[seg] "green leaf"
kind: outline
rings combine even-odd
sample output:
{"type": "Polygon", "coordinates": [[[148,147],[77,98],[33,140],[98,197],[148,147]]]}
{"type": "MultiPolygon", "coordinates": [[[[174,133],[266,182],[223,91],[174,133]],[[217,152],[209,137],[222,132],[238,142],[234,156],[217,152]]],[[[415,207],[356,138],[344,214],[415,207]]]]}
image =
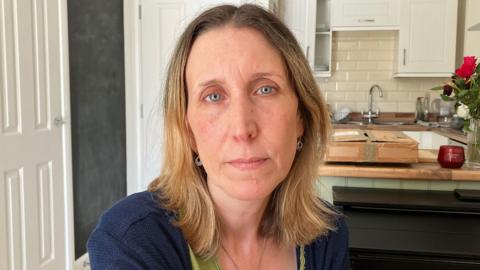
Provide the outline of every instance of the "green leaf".
{"type": "Polygon", "coordinates": [[[441,95],[442,100],[447,101],[453,101],[457,99],[441,94],[440,97],[441,95]]]}
{"type": "Polygon", "coordinates": [[[443,86],[437,86],[430,89],[431,90],[443,90],[443,86]]]}
{"type": "Polygon", "coordinates": [[[461,89],[465,88],[465,80],[462,78],[458,78],[454,80],[455,85],[457,85],[459,89],[461,89]]]}
{"type": "Polygon", "coordinates": [[[461,91],[461,87],[460,89],[459,86],[454,83],[450,83],[449,85],[456,91],[456,93],[459,91],[461,91]]]}
{"type": "Polygon", "coordinates": [[[477,65],[475,71],[477,74],[480,74],[480,63],[478,64],[477,65]]]}
{"type": "Polygon", "coordinates": [[[469,95],[469,91],[467,90],[463,90],[459,91],[458,95],[457,93],[458,98],[462,98],[468,95],[469,95]]]}

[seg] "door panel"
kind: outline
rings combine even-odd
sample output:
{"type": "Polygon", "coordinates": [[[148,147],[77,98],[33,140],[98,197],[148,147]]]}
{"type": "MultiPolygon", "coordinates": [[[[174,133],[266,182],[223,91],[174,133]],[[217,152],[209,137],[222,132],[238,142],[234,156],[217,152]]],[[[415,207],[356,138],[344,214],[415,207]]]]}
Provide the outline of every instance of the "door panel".
{"type": "Polygon", "coordinates": [[[163,114],[161,108],[161,100],[163,92],[163,87],[167,68],[171,53],[180,34],[186,22],[186,6],[188,1],[178,0],[180,1],[144,0],[142,4],[141,37],[142,94],[143,116],[141,123],[142,134],[141,138],[142,144],[142,159],[143,169],[142,176],[143,180],[141,189],[145,189],[149,182],[159,175],[161,166],[163,162],[162,152],[163,148],[163,114]]]}
{"type": "Polygon", "coordinates": [[[239,0],[234,1],[212,0],[142,0],[142,15],[140,20],[141,66],[141,102],[143,106],[140,132],[141,156],[140,164],[142,164],[141,181],[139,191],[145,189],[150,181],[159,175],[163,161],[163,124],[162,101],[164,83],[171,54],[181,33],[191,20],[206,8],[224,3],[235,4],[240,4],[239,0]]]}
{"type": "Polygon", "coordinates": [[[400,60],[398,71],[406,73],[450,73],[455,69],[456,26],[457,16],[457,2],[453,0],[410,0],[402,3],[401,27],[399,37],[399,52],[398,59],[400,60]],[[425,16],[425,14],[435,14],[435,16],[425,16]]]}
{"type": "Polygon", "coordinates": [[[46,269],[61,270],[68,269],[67,262],[67,228],[68,220],[66,208],[67,200],[66,185],[71,179],[66,170],[67,151],[66,128],[61,118],[65,108],[62,98],[66,90],[62,77],[65,73],[64,54],[65,47],[61,25],[64,5],[63,0],[51,1],[5,0],[0,3],[0,53],[1,57],[0,112],[0,240],[0,269],[46,269]],[[53,122],[55,117],[59,117],[57,125],[53,122]]]}

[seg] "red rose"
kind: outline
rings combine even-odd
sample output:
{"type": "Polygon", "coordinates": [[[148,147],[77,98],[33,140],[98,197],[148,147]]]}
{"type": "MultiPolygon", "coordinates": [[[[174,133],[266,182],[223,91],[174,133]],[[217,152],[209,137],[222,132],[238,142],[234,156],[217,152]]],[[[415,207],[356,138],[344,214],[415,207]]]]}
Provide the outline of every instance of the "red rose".
{"type": "Polygon", "coordinates": [[[464,62],[460,68],[455,71],[455,74],[460,77],[465,78],[466,80],[475,72],[476,64],[476,57],[474,56],[465,56],[464,58],[464,62]]]}

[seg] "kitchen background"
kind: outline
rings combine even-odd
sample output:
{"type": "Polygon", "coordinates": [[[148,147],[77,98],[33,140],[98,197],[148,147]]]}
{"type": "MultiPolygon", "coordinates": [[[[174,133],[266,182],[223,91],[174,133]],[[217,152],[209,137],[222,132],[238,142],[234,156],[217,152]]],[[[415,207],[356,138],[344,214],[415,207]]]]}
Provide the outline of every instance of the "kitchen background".
{"type": "MultiPolygon", "coordinates": [[[[414,112],[416,98],[430,92],[433,97],[439,96],[440,92],[428,90],[433,87],[439,85],[449,79],[448,77],[438,78],[393,78],[394,58],[397,51],[394,44],[398,44],[398,31],[391,30],[389,31],[351,31],[333,32],[332,49],[332,77],[328,79],[318,78],[317,80],[327,102],[335,109],[347,107],[354,111],[367,110],[367,101],[368,91],[371,85],[378,84],[382,87],[384,94],[383,98],[379,98],[376,92],[374,97],[375,108],[379,108],[380,112],[414,112]]],[[[480,56],[480,32],[467,31],[468,27],[478,23],[478,10],[480,10],[480,1],[472,0],[459,1],[459,6],[457,32],[457,38],[456,67],[460,66],[463,60],[463,55],[471,55],[480,56]]]]}
{"type": "MultiPolygon", "coordinates": [[[[55,219],[56,231],[50,225],[43,233],[30,214],[36,211],[38,194],[30,192],[25,196],[18,181],[10,179],[15,185],[9,197],[0,201],[0,217],[10,221],[0,223],[0,230],[9,236],[7,240],[0,242],[0,269],[15,262],[17,266],[25,262],[38,264],[39,245],[29,246],[31,239],[37,241],[37,234],[30,238],[31,228],[37,228],[45,239],[65,243],[67,238],[71,240],[70,231],[63,233],[60,229],[69,227],[74,238],[75,249],[69,245],[64,251],[62,245],[48,246],[50,253],[42,251],[45,258],[44,265],[51,263],[68,265],[80,257],[85,258],[85,244],[100,215],[116,201],[128,194],[141,189],[142,185],[133,185],[133,189],[128,189],[129,181],[149,182],[127,171],[140,170],[128,150],[130,140],[145,139],[128,135],[145,121],[133,127],[128,117],[138,117],[140,109],[129,110],[129,103],[141,103],[131,94],[142,88],[139,82],[132,84],[131,77],[137,70],[127,68],[132,64],[129,50],[134,42],[129,28],[138,24],[138,3],[145,5],[156,1],[138,0],[62,0],[50,1],[4,0],[0,6],[2,22],[0,27],[2,52],[2,93],[20,91],[18,105],[22,96],[34,95],[30,85],[38,75],[31,71],[35,63],[40,67],[42,78],[50,79],[49,75],[68,74],[63,78],[52,77],[52,85],[41,85],[42,94],[50,91],[70,97],[70,111],[52,111],[52,117],[63,116],[65,121],[49,127],[64,144],[70,146],[69,135],[71,130],[71,152],[62,148],[59,154],[67,161],[72,160],[72,174],[70,179],[68,163],[63,175],[52,178],[52,185],[58,187],[60,183],[68,183],[60,192],[48,194],[44,198],[57,198],[73,199],[73,207],[66,206],[64,211],[51,212],[47,206],[40,209],[53,216],[60,214],[60,219],[55,219]],[[21,200],[26,199],[32,208],[26,212],[21,212],[21,200]],[[32,41],[40,36],[40,48],[46,47],[40,54],[32,41]],[[65,64],[60,71],[53,68],[60,61],[65,64]],[[68,50],[66,60],[56,54],[68,50]],[[50,40],[42,42],[44,36],[50,35],[50,40]],[[68,31],[62,32],[65,26],[68,18],[68,31]],[[62,38],[68,39],[68,45],[63,44],[62,38]],[[38,59],[33,59],[32,53],[37,53],[38,59]],[[14,56],[21,57],[22,61],[14,60],[14,56]],[[10,86],[12,82],[19,83],[14,87],[10,86]],[[13,209],[10,202],[19,207],[13,209]],[[63,46],[61,51],[56,46],[63,46]]],[[[414,112],[416,97],[425,95],[429,88],[440,84],[449,78],[393,78],[398,31],[356,31],[332,32],[332,78],[316,77],[327,102],[334,108],[348,107],[353,111],[367,110],[367,94],[371,84],[378,84],[384,89],[384,98],[374,97],[374,109],[378,107],[381,112],[414,112]]],[[[480,188],[480,182],[470,181],[404,181],[388,179],[370,179],[322,176],[323,185],[320,189],[324,198],[331,198],[331,185],[450,190],[454,188],[480,188]]],[[[461,63],[463,54],[480,56],[480,32],[467,32],[466,28],[479,22],[480,0],[459,0],[457,42],[457,66],[461,63]]],[[[0,147],[0,154],[4,160],[25,160],[31,156],[28,152],[22,153],[18,149],[8,148],[6,152],[0,147]]],[[[195,9],[198,2],[223,2],[214,0],[179,1],[170,2],[189,3],[185,9],[195,9]]],[[[12,117],[16,117],[17,96],[13,95],[6,101],[14,103],[12,117]]],[[[0,136],[2,145],[21,133],[14,136],[0,136]]],[[[146,145],[136,145],[132,150],[143,153],[146,145]]],[[[290,2],[296,5],[305,1],[282,0],[278,3],[290,2]]],[[[52,199],[50,203],[61,205],[66,201],[52,199]]],[[[14,167],[0,167],[2,178],[3,172],[14,167]]],[[[83,260],[79,260],[78,269],[83,269],[83,260]]],[[[165,26],[170,29],[176,27],[170,22],[165,26]]],[[[24,186],[33,190],[36,186],[28,184],[24,186]]],[[[158,87],[153,90],[158,93],[158,87]]]]}
{"type": "Polygon", "coordinates": [[[395,46],[398,41],[398,31],[391,31],[360,31],[334,32],[332,44],[332,77],[328,79],[318,78],[317,80],[327,102],[335,109],[347,107],[354,111],[358,112],[362,110],[367,111],[367,103],[368,91],[373,84],[379,84],[383,90],[383,98],[378,97],[378,93],[374,93],[374,109],[377,108],[382,112],[414,112],[416,97],[424,95],[427,90],[437,85],[449,78],[392,78],[394,64],[395,46]]]}

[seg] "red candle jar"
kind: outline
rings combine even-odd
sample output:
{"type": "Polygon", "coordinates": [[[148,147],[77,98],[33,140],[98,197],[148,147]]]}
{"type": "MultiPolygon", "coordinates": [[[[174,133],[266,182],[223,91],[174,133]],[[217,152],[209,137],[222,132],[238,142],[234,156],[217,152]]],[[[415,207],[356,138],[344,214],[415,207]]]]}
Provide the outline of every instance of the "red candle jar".
{"type": "Polygon", "coordinates": [[[465,160],[464,153],[464,148],[460,146],[446,145],[442,145],[439,149],[437,160],[443,168],[460,168],[463,164],[465,160]]]}

